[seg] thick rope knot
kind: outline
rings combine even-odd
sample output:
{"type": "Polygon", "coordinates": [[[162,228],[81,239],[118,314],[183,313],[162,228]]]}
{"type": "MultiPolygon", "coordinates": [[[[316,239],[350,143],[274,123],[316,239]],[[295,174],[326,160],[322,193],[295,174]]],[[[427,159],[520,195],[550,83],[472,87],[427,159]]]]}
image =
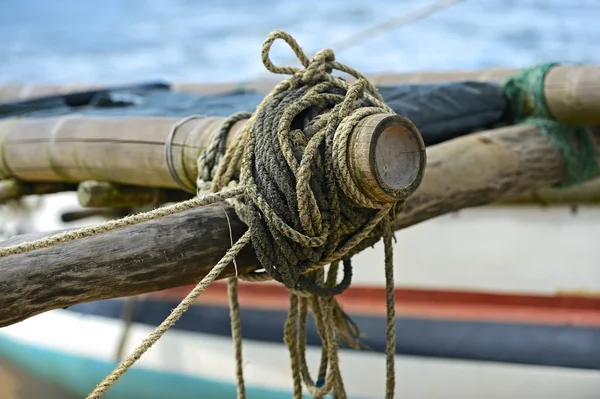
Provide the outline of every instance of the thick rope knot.
{"type": "Polygon", "coordinates": [[[326,288],[315,283],[309,272],[336,261],[350,257],[358,244],[366,238],[374,236],[378,225],[393,206],[388,203],[378,203],[361,193],[349,173],[347,156],[348,138],[359,121],[369,115],[394,111],[385,105],[376,89],[357,71],[335,61],[335,55],[331,49],[321,50],[310,61],[293,38],[284,32],[276,31],[267,38],[261,50],[264,66],[273,72],[291,75],[274,89],[259,106],[234,144],[239,150],[228,151],[238,155],[229,159],[215,155],[217,149],[223,151],[227,126],[240,118],[239,114],[226,123],[222,131],[200,158],[199,167],[203,183],[213,176],[213,190],[218,190],[234,176],[231,162],[240,164],[240,183],[247,187],[244,197],[234,203],[241,219],[248,224],[257,257],[269,276],[291,289],[307,291],[319,295],[337,295],[350,285],[351,277],[349,261],[344,263],[344,277],[338,285],[326,288]],[[286,40],[305,69],[275,66],[270,60],[269,50],[276,39],[286,40]],[[358,80],[351,84],[330,74],[334,69],[349,73],[358,80]],[[212,173],[216,166],[207,166],[207,161],[219,159],[225,161],[212,173]]]}
{"type": "MultiPolygon", "coordinates": [[[[294,398],[302,398],[302,380],[317,399],[333,390],[335,397],[346,398],[338,362],[338,338],[357,349],[361,347],[359,329],[340,307],[335,297],[349,287],[352,277],[351,256],[383,237],[386,249],[386,294],[388,345],[386,349],[387,377],[387,397],[393,397],[395,340],[391,217],[401,204],[377,202],[362,193],[350,175],[347,151],[350,134],[359,122],[370,115],[393,112],[383,101],[375,87],[357,71],[336,61],[332,49],[323,49],[310,60],[291,36],[276,30],[265,39],[261,53],[264,67],[273,73],[291,75],[273,89],[252,114],[242,113],[231,116],[198,160],[198,191],[204,191],[211,184],[210,191],[217,192],[234,185],[244,193],[229,200],[242,220],[249,226],[249,239],[264,270],[238,277],[251,281],[274,279],[284,284],[290,291],[290,308],[284,331],[284,339],[290,351],[294,383],[294,398]],[[305,360],[306,318],[310,306],[322,343],[322,357],[317,382],[312,380],[305,360]],[[295,53],[303,68],[274,65],[269,56],[271,47],[278,38],[284,40],[295,53]],[[224,147],[232,123],[244,118],[249,119],[226,152],[224,147]],[[355,77],[354,84],[332,75],[334,69],[355,77]],[[337,284],[338,264],[343,261],[343,278],[337,284]],[[323,267],[331,264],[326,274],[323,267]]],[[[238,385],[243,390],[239,313],[236,297],[238,278],[231,278],[228,283],[232,313],[232,331],[235,344],[238,385]]],[[[245,396],[241,389],[237,397],[245,396]]]]}
{"type": "Polygon", "coordinates": [[[315,54],[312,60],[307,67],[305,71],[299,71],[302,75],[302,83],[308,84],[322,80],[323,77],[329,74],[333,71],[334,67],[332,64],[335,60],[335,56],[332,49],[323,49],[315,54]]]}

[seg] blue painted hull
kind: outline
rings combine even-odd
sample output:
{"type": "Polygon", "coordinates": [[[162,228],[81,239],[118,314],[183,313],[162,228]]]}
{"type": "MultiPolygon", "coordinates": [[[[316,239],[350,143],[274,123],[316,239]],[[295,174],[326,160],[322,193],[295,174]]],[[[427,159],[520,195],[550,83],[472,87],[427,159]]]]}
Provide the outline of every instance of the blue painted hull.
{"type": "MultiPolygon", "coordinates": [[[[97,384],[114,369],[116,363],[103,361],[59,352],[18,342],[6,337],[0,336],[0,356],[13,364],[21,367],[27,371],[80,397],[86,397],[97,384]]],[[[161,372],[141,368],[136,366],[126,373],[105,395],[104,399],[185,399],[189,398],[224,399],[234,399],[236,395],[236,388],[234,384],[193,377],[175,373],[161,372]]],[[[246,386],[247,399],[288,399],[292,396],[291,392],[266,389],[246,386]]]]}
{"type": "MultiPolygon", "coordinates": [[[[458,321],[397,317],[397,355],[405,355],[566,367],[600,370],[600,328],[560,325],[530,325],[513,323],[458,321]]],[[[45,345],[35,340],[24,344],[19,334],[0,334],[0,356],[15,365],[80,397],[84,397],[116,366],[116,362],[50,349],[55,339],[59,341],[64,332],[52,319],[26,327],[31,334],[43,336],[46,326],[54,330],[55,337],[49,335],[45,345]]],[[[136,364],[106,395],[106,399],[195,399],[199,397],[209,399],[232,399],[237,396],[233,379],[223,381],[208,374],[189,375],[177,371],[178,359],[174,367],[161,364],[152,369],[136,364]]],[[[224,306],[195,304],[173,328],[173,332],[191,336],[198,335],[217,339],[230,338],[228,309],[224,306]]],[[[246,340],[268,345],[280,344],[285,351],[280,333],[286,313],[280,310],[247,308],[242,313],[242,332],[246,340]]],[[[57,312],[77,319],[90,317],[114,323],[119,321],[124,301],[118,299],[82,304],[57,312]]],[[[159,324],[177,303],[169,301],[144,299],[137,304],[133,320],[136,325],[152,328],[159,324]]],[[[385,341],[385,323],[381,316],[352,315],[355,321],[367,335],[365,340],[371,349],[363,352],[377,354],[382,361],[385,341]]],[[[250,385],[246,386],[248,399],[288,399],[293,395],[286,386],[273,381],[276,388],[269,389],[250,385]]],[[[319,347],[314,326],[309,322],[308,346],[314,350],[319,347]]],[[[190,374],[197,371],[194,357],[185,372],[190,374]]],[[[215,359],[222,357],[231,358],[231,353],[215,352],[215,359]]],[[[94,328],[86,322],[79,334],[94,328]]],[[[90,349],[95,341],[88,338],[85,347],[90,349]]],[[[262,375],[252,383],[259,385],[263,384],[262,375]]],[[[361,368],[362,361],[355,360],[354,366],[361,368]]],[[[106,354],[106,349],[96,350],[96,354],[106,354]]],[[[280,365],[289,366],[284,358],[280,365]]],[[[66,348],[74,349],[68,340],[66,348]]],[[[260,360],[272,361],[269,357],[260,360]]]]}
{"type": "MultiPolygon", "coordinates": [[[[483,361],[600,370],[600,327],[488,321],[443,319],[397,316],[396,321],[396,355],[483,361]]],[[[172,328],[174,330],[230,338],[230,319],[228,306],[197,304],[190,308],[172,328]]],[[[286,310],[252,308],[248,307],[241,312],[242,335],[244,339],[273,344],[283,344],[282,328],[287,314],[286,310]]],[[[372,352],[379,353],[383,360],[386,344],[385,320],[383,315],[349,314],[365,336],[362,340],[372,352]]],[[[154,327],[159,325],[180,301],[145,299],[137,303],[132,322],[154,327]]],[[[66,310],[76,314],[97,316],[118,321],[122,315],[124,302],[121,298],[76,305],[66,310]]],[[[320,348],[321,342],[311,317],[307,319],[307,346],[320,348]]],[[[347,349],[347,345],[341,344],[342,349],[347,349]]]]}

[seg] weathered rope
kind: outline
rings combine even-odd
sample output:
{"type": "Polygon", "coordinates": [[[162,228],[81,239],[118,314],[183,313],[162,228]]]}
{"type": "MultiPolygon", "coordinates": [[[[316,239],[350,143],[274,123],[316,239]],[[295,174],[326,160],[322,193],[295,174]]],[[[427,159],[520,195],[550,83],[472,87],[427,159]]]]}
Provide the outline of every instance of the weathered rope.
{"type": "Polygon", "coordinates": [[[101,398],[104,393],[149,349],[164,335],[169,328],[175,324],[187,310],[206,289],[233,260],[245,245],[249,244],[251,232],[247,231],[227,252],[223,258],[218,263],[182,301],[170,314],[125,360],[121,362],[113,372],[109,375],[88,395],[87,399],[96,399],[101,398]]]}
{"type": "Polygon", "coordinates": [[[546,74],[558,63],[548,62],[521,70],[518,74],[505,80],[504,85],[505,94],[509,101],[512,117],[515,122],[536,126],[561,152],[566,163],[567,175],[557,187],[567,187],[585,182],[599,173],[597,154],[593,140],[585,127],[565,124],[555,120],[547,103],[544,88],[544,81],[546,74]],[[532,109],[526,113],[524,106],[526,98],[532,109]]]}
{"type": "Polygon", "coordinates": [[[353,347],[360,347],[358,329],[342,310],[334,297],[350,286],[352,275],[351,256],[384,237],[386,278],[387,332],[391,340],[386,349],[387,378],[386,398],[394,397],[394,353],[395,338],[391,217],[401,203],[380,203],[364,195],[349,175],[347,154],[348,138],[358,122],[369,115],[393,112],[382,100],[376,89],[357,71],[336,61],[331,49],[322,50],[309,60],[293,38],[285,32],[275,31],[266,38],[261,52],[263,64],[272,73],[292,75],[277,85],[252,114],[237,114],[230,117],[208,147],[198,158],[198,197],[179,204],[30,242],[0,249],[0,257],[47,247],[157,218],[195,207],[228,200],[249,229],[155,331],[147,338],[92,391],[88,398],[100,398],[181,316],[206,288],[237,255],[244,246],[251,243],[264,270],[230,278],[228,287],[239,399],[245,397],[242,361],[240,310],[237,300],[237,277],[252,281],[275,279],[290,289],[290,310],[284,329],[284,340],[289,349],[294,385],[294,399],[302,399],[302,381],[314,397],[321,398],[332,392],[336,398],[346,398],[338,357],[338,338],[353,347]],[[311,378],[305,358],[306,334],[306,318],[310,307],[322,340],[322,358],[316,384],[311,378]],[[304,68],[274,66],[269,58],[270,47],[278,39],[283,39],[292,49],[304,68]],[[249,119],[226,151],[227,134],[234,122],[249,119]],[[345,72],[358,79],[352,84],[330,74],[334,70],[345,72]],[[338,265],[342,260],[343,278],[337,283],[338,265]]]}
{"type": "MultiPolygon", "coordinates": [[[[211,190],[215,191],[231,183],[233,169],[225,158],[229,154],[236,154],[235,148],[246,148],[246,153],[237,152],[241,172],[240,181],[249,188],[244,199],[234,203],[239,216],[250,226],[255,251],[266,272],[239,277],[252,280],[274,278],[291,290],[289,318],[284,331],[284,339],[290,351],[294,381],[295,398],[300,398],[302,393],[301,377],[314,397],[322,397],[332,390],[337,397],[345,397],[338,361],[338,336],[351,346],[358,347],[358,330],[343,312],[333,297],[347,288],[351,280],[351,267],[349,259],[344,260],[344,278],[336,286],[337,260],[351,256],[353,250],[389,215],[392,205],[375,203],[360,192],[350,177],[347,167],[346,151],[349,134],[358,121],[371,114],[391,111],[382,101],[376,89],[354,70],[335,62],[331,50],[322,51],[310,62],[294,40],[283,32],[274,32],[263,46],[263,63],[271,72],[292,74],[292,78],[281,83],[259,106],[255,114],[236,114],[214,138],[208,149],[199,158],[199,188],[212,181],[211,190]],[[310,377],[303,354],[305,340],[300,337],[305,328],[306,308],[297,321],[298,306],[305,307],[309,301],[324,345],[319,379],[323,384],[315,384],[310,377]],[[273,66],[268,57],[270,47],[276,38],[282,38],[288,43],[306,69],[273,66]],[[230,127],[235,121],[250,117],[247,126],[227,154],[224,145],[230,127]],[[329,74],[334,69],[346,71],[359,79],[352,85],[329,74]],[[329,284],[323,284],[321,266],[336,262],[330,270],[329,284]],[[329,372],[325,379],[328,364],[329,372]]],[[[391,334],[394,341],[388,349],[388,397],[393,397],[393,362],[395,350],[395,335],[391,334]]],[[[232,311],[232,331],[236,332],[239,314],[232,311]]],[[[388,325],[390,331],[394,331],[393,302],[388,325]]],[[[239,309],[232,296],[231,309],[239,309]]],[[[241,362],[236,351],[236,363],[241,362]]]]}

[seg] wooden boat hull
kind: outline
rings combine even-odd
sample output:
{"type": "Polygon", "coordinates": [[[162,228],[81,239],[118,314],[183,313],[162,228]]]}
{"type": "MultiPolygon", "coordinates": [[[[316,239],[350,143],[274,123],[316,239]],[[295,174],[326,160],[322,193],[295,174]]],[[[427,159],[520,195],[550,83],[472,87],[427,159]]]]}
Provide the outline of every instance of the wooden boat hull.
{"type": "MultiPolygon", "coordinates": [[[[81,396],[85,395],[116,365],[114,356],[123,326],[118,319],[58,309],[2,330],[0,337],[0,356],[81,396]]],[[[519,367],[507,364],[426,358],[398,355],[396,372],[399,382],[399,392],[405,392],[410,397],[443,398],[450,391],[457,397],[474,397],[505,398],[517,395],[521,398],[551,397],[556,398],[593,398],[600,386],[600,376],[597,370],[578,370],[536,366],[519,367]]],[[[176,329],[169,332],[156,347],[150,349],[137,365],[116,384],[106,397],[124,399],[194,398],[199,395],[216,399],[235,397],[233,353],[230,337],[176,329]]],[[[249,398],[289,398],[291,385],[288,355],[282,343],[246,339],[244,347],[245,373],[249,398]]],[[[384,360],[382,354],[366,351],[343,350],[341,356],[347,389],[352,398],[379,398],[384,396],[384,360]]],[[[128,351],[151,331],[153,326],[142,323],[133,323],[127,346],[128,351]]],[[[311,345],[308,350],[308,358],[311,365],[317,365],[320,349],[311,345]]],[[[469,340],[477,340],[477,336],[470,336],[469,340]]]]}
{"type": "MultiPolygon", "coordinates": [[[[600,291],[599,268],[600,248],[589,245],[589,237],[596,236],[598,210],[584,209],[575,217],[566,209],[538,209],[482,208],[445,216],[398,232],[396,267],[398,328],[397,378],[399,395],[409,398],[447,398],[450,391],[453,397],[478,398],[595,398],[600,388],[600,298],[593,295],[564,294],[558,291],[600,291]]],[[[235,397],[233,353],[224,285],[219,283],[211,287],[190,310],[107,394],[108,399],[194,398],[201,396],[214,399],[235,397]]],[[[124,325],[120,319],[123,300],[119,299],[79,305],[43,314],[0,330],[0,357],[75,393],[79,398],[87,394],[116,365],[115,356],[124,325]]],[[[245,370],[249,398],[289,398],[291,383],[287,350],[282,342],[282,322],[287,304],[286,292],[276,285],[241,285],[245,370]]],[[[380,398],[384,396],[383,303],[380,247],[358,255],[355,264],[355,280],[351,289],[340,298],[345,310],[359,323],[372,350],[357,351],[346,349],[342,351],[342,366],[350,398],[380,398]]],[[[186,287],[139,297],[125,354],[148,335],[190,288],[186,287]]],[[[308,356],[311,368],[317,367],[320,353],[313,336],[309,340],[308,356]]],[[[50,220],[32,219],[45,229],[61,228],[50,220]]],[[[59,206],[69,208],[74,204],[64,199],[59,206]]]]}

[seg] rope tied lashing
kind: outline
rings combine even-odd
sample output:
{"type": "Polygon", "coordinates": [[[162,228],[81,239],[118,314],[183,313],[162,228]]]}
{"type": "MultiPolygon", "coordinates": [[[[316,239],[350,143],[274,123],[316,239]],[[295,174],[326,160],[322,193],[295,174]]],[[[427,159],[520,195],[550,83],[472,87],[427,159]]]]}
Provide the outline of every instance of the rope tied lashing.
{"type": "Polygon", "coordinates": [[[587,129],[583,126],[579,126],[562,123],[555,119],[548,105],[544,89],[544,80],[547,74],[551,69],[560,64],[553,62],[547,62],[522,70],[517,74],[506,79],[504,83],[504,90],[509,103],[512,118],[517,123],[532,125],[538,127],[551,143],[561,151],[566,164],[566,178],[556,186],[564,188],[582,183],[596,176],[599,172],[597,154],[594,143],[587,129]],[[530,110],[525,110],[525,103],[529,105],[530,110]]]}
{"type": "Polygon", "coordinates": [[[238,398],[245,398],[242,359],[240,312],[237,296],[237,277],[251,281],[274,279],[290,289],[290,307],[284,329],[284,340],[289,349],[294,386],[294,399],[302,399],[302,381],[314,398],[322,398],[330,392],[337,398],[346,398],[338,357],[338,338],[355,348],[361,347],[358,329],[341,308],[334,297],[350,286],[352,275],[351,256],[383,238],[385,251],[387,326],[388,343],[386,349],[386,398],[394,397],[395,382],[394,378],[395,332],[392,234],[391,221],[404,201],[381,202],[363,193],[351,176],[347,149],[351,132],[361,120],[371,115],[394,112],[386,105],[373,85],[357,71],[336,61],[331,49],[321,50],[310,61],[290,34],[275,30],[266,38],[261,52],[263,64],[272,73],[292,75],[280,83],[264,99],[253,114],[236,114],[230,117],[208,147],[198,158],[197,197],[184,202],[92,226],[0,249],[0,257],[41,249],[158,218],[196,207],[227,201],[234,207],[240,219],[248,225],[248,230],[230,248],[224,256],[158,327],[88,395],[88,399],[99,398],[172,326],[206,289],[236,257],[245,246],[251,243],[264,270],[229,278],[228,288],[238,390],[238,398]],[[306,319],[310,307],[322,343],[322,357],[316,384],[311,377],[306,362],[306,319]],[[269,57],[271,45],[281,38],[292,48],[304,68],[274,66],[269,57]],[[232,124],[244,118],[250,118],[226,150],[227,134],[232,124]],[[336,69],[357,79],[353,84],[330,74],[336,69]],[[339,262],[343,264],[343,278],[337,283],[339,262]]]}
{"type": "Polygon", "coordinates": [[[240,219],[248,225],[253,246],[264,271],[238,277],[248,280],[274,279],[284,284],[290,291],[290,310],[284,333],[292,359],[296,396],[301,394],[300,374],[313,396],[320,397],[331,390],[344,397],[337,361],[337,336],[356,349],[360,346],[358,329],[346,315],[333,297],[350,286],[352,274],[350,257],[383,235],[386,217],[400,204],[374,201],[361,192],[348,171],[347,147],[350,134],[359,121],[372,114],[394,113],[383,101],[375,87],[357,71],[336,61],[332,49],[321,50],[310,61],[293,38],[284,32],[274,31],[264,42],[262,52],[263,63],[270,72],[292,76],[277,85],[258,107],[254,114],[241,113],[231,116],[198,159],[198,189],[207,188],[213,192],[240,184],[247,188],[244,195],[231,201],[240,219]],[[323,358],[319,374],[319,386],[313,382],[307,370],[303,349],[305,340],[300,332],[305,329],[306,309],[310,304],[323,344],[323,358]],[[276,39],[283,39],[292,49],[305,69],[274,66],[269,57],[270,48],[276,39]],[[233,123],[244,118],[250,119],[226,152],[227,135],[233,123]],[[352,84],[330,74],[334,69],[353,75],[357,80],[352,84]],[[338,261],[343,260],[343,279],[336,284],[338,261]],[[326,278],[322,267],[332,263],[326,278]],[[327,362],[331,369],[326,379],[327,362]]]}
{"type": "Polygon", "coordinates": [[[200,155],[198,187],[206,187],[208,181],[213,182],[209,190],[217,192],[227,186],[241,184],[247,187],[244,197],[234,203],[239,216],[249,227],[257,257],[271,277],[282,283],[289,289],[299,289],[327,295],[334,295],[342,291],[349,281],[336,288],[322,290],[307,281],[306,273],[350,255],[358,243],[367,237],[395,204],[374,201],[359,190],[348,170],[347,148],[349,136],[354,126],[366,116],[381,113],[394,113],[383,102],[376,89],[356,71],[334,61],[333,51],[327,49],[317,53],[312,61],[308,60],[293,38],[282,32],[273,32],[263,46],[263,64],[274,73],[289,73],[292,77],[280,83],[257,108],[253,115],[245,113],[233,115],[215,137],[207,150],[200,155]],[[282,38],[290,45],[306,69],[274,66],[268,58],[268,51],[276,38],[282,38]],[[251,118],[226,154],[224,145],[231,123],[244,118],[251,118]],[[329,74],[334,68],[356,76],[357,82],[351,84],[329,74]]]}

